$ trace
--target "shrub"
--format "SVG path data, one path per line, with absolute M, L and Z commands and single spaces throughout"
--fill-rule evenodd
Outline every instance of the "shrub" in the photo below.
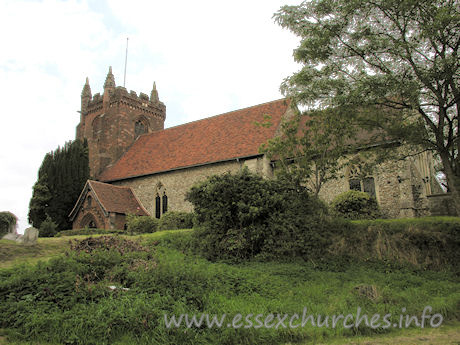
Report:
M 194 215 L 193 213 L 174 211 L 170 211 L 162 215 L 159 221 L 159 230 L 164 230 L 189 229 L 193 227 L 193 223 Z
M 379 218 L 381 215 L 376 199 L 365 192 L 351 190 L 338 195 L 332 202 L 331 206 L 336 215 L 349 219 L 372 219 Z
M 244 169 L 235 175 L 229 174 L 212 176 L 205 181 L 193 187 L 186 197 L 194 206 L 199 227 L 195 233 L 195 241 L 201 253 L 209 259 L 247 259 L 260 254 L 269 255 L 278 255 L 277 247 L 284 247 L 286 255 L 295 256 L 297 247 L 296 243 L 301 237 L 308 238 L 320 223 L 326 212 L 326 208 L 323 203 L 312 197 L 304 187 L 292 184 L 284 180 L 267 180 Z
M 152 233 L 158 231 L 159 220 L 153 217 L 145 216 L 127 215 L 127 229 L 129 233 Z
M 17 217 L 12 213 L 7 211 L 5 212 L 0 212 L 0 238 L 7 233 L 12 231 L 16 225 L 17 223 Z
M 49 215 L 48 214 L 46 218 L 41 224 L 39 230 L 39 236 L 42 237 L 52 237 L 56 235 L 57 231 L 57 224 L 53 221 Z

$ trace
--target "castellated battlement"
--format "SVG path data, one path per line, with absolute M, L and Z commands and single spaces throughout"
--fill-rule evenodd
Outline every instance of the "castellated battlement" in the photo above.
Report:
M 108 94 L 108 107 L 112 108 L 116 106 L 123 106 L 144 113 L 150 114 L 164 121 L 166 109 L 165 105 L 160 101 L 151 100 L 148 95 L 142 92 L 138 96 L 136 92 L 131 90 L 128 94 L 128 90 L 120 85 L 113 90 L 107 90 Z M 92 98 L 88 98 L 88 102 L 86 108 L 85 115 L 98 112 L 104 107 L 104 96 L 101 96 L 100 93 L 96 93 Z

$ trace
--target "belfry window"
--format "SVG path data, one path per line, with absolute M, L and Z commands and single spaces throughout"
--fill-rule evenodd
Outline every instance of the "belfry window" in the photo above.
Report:
M 135 135 L 135 139 L 146 132 L 146 127 L 142 121 L 139 120 L 135 122 L 134 131 Z

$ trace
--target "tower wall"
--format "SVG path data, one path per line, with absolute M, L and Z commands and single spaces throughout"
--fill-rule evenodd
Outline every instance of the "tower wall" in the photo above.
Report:
M 155 85 L 150 98 L 142 92 L 139 96 L 132 90 L 129 94 L 124 87 L 115 87 L 114 84 L 105 88 L 103 96 L 96 94 L 92 97 L 85 93 L 85 88 L 89 88 L 89 83 L 86 84 L 82 94 L 82 102 L 81 119 L 77 129 L 77 138 L 82 140 L 86 138 L 88 142 L 90 172 L 92 177 L 96 179 L 106 167 L 116 162 L 130 147 L 139 135 L 164 129 L 164 123 L 166 115 L 166 106 L 158 100 Z M 107 80 L 111 74 L 110 70 Z

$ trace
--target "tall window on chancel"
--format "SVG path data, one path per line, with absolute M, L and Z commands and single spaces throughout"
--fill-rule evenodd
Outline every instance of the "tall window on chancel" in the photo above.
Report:
M 361 183 L 359 179 L 353 178 L 354 179 L 349 179 L 349 188 L 350 190 L 354 190 L 361 191 Z
M 162 199 L 162 212 L 163 214 L 167 212 L 168 208 L 168 198 L 165 192 L 164 193 Z
M 135 129 L 134 127 L 135 136 L 136 138 L 145 133 L 146 131 L 146 127 L 144 123 L 141 121 L 139 120 L 135 122 Z
M 362 180 L 363 191 L 368 193 L 370 195 L 376 197 L 375 182 L 373 177 L 367 177 Z
M 165 187 L 164 186 L 161 182 L 158 182 L 155 189 L 155 196 L 156 194 L 155 200 L 154 213 L 156 218 L 160 218 L 162 215 L 168 211 L 168 198 Z
M 161 216 L 161 199 L 159 195 L 157 195 L 155 199 L 155 216 L 158 220 Z

